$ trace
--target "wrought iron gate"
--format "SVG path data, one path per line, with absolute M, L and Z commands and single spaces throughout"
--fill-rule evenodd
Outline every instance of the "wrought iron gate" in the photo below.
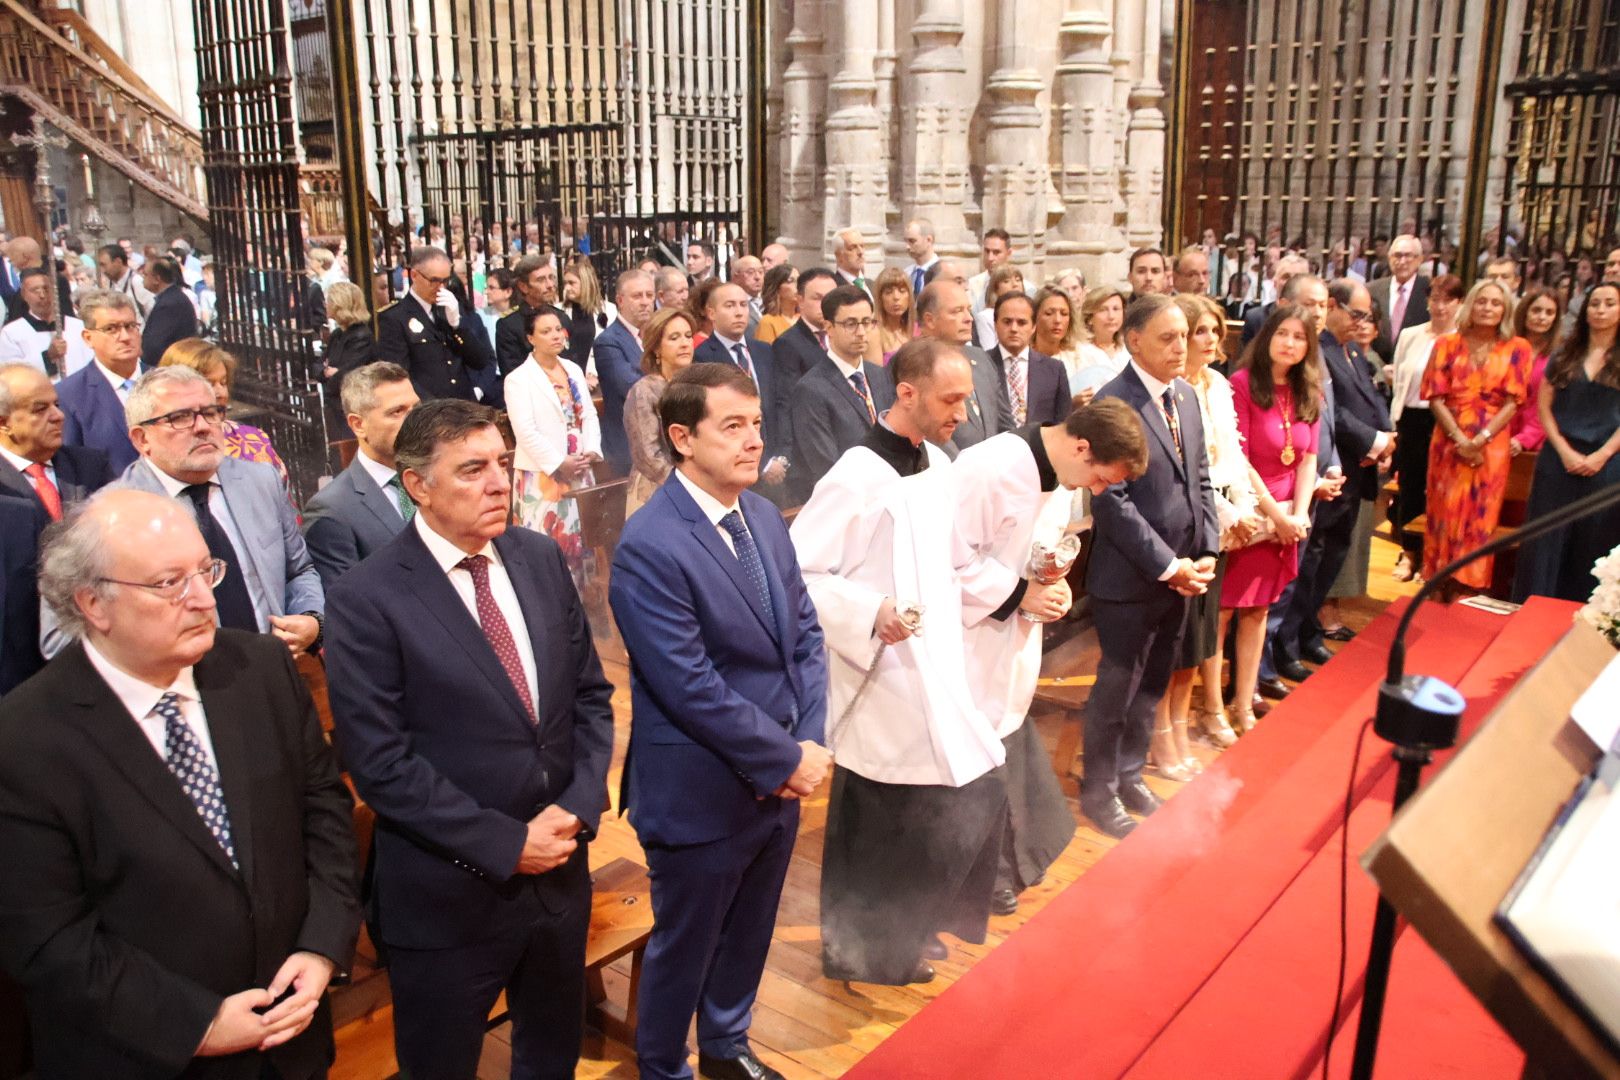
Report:
M 680 240 L 702 236 L 723 244 L 740 235 L 750 198 L 745 139 L 754 106 L 748 83 L 751 39 L 744 18 L 757 4 L 749 0 L 349 0 L 355 46 L 353 58 L 366 185 L 373 198 L 373 237 L 380 265 L 400 266 L 415 243 L 430 242 L 450 249 L 458 271 L 474 286 L 486 271 L 530 252 L 588 255 L 603 280 L 645 255 L 680 261 Z
M 214 254 L 219 340 L 240 362 L 234 391 L 238 399 L 263 410 L 253 421 L 266 428 L 291 473 L 295 496 L 301 501 L 313 492 L 326 461 L 326 444 L 316 372 L 318 332 L 300 312 L 305 283 L 305 230 L 300 205 L 299 155 L 288 44 L 287 5 L 279 0 L 194 0 L 206 186 Z

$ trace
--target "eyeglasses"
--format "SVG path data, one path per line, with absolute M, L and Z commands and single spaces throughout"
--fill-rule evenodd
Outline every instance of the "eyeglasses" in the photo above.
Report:
M 203 407 L 177 410 L 141 422 L 140 426 L 155 426 L 164 422 L 174 431 L 188 431 L 194 429 L 198 418 L 202 419 L 208 426 L 220 426 L 228 414 L 228 408 L 222 404 Z
M 97 578 L 99 583 L 114 584 L 144 589 L 176 605 L 183 602 L 188 596 L 194 580 L 202 579 L 210 590 L 216 589 L 227 573 L 228 565 L 223 559 L 214 559 L 201 569 L 157 582 L 137 582 L 106 578 Z
M 849 319 L 837 321 L 833 324 L 848 332 L 854 332 L 860 330 L 869 331 L 878 325 L 877 319 L 872 318 L 864 319 Z
M 1352 321 L 1360 323 L 1370 321 L 1374 318 L 1373 312 L 1369 310 L 1359 309 L 1348 309 L 1348 314 Z
M 130 333 L 138 333 L 139 327 L 138 322 L 130 321 L 110 324 L 100 327 L 87 327 L 91 331 L 115 336 Z
M 451 279 L 447 276 L 443 277 L 437 277 L 418 272 L 414 276 L 427 284 L 435 286 L 443 286 Z

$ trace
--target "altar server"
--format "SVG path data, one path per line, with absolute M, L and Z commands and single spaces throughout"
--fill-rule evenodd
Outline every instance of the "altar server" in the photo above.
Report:
M 827 642 L 829 677 L 829 744 L 835 755 L 821 882 L 823 968 L 828 978 L 896 985 L 933 979 L 928 961 L 946 956 L 940 930 L 974 943 L 984 942 L 1005 802 L 1001 771 L 1003 750 L 993 725 L 975 705 L 963 669 L 961 595 L 956 576 L 952 521 L 957 486 L 943 445 L 963 418 L 974 388 L 971 368 L 959 348 L 931 338 L 902 345 L 888 365 L 896 402 L 823 476 L 792 527 L 793 542 Z
M 1075 489 L 1088 488 L 1094 494 L 1139 473 L 1146 467 L 1145 436 L 1133 411 L 1121 403 L 1092 404 L 1070 413 L 1065 422 L 1003 433 L 963 451 L 955 465 L 959 489 L 956 522 L 958 538 L 977 557 L 962 572 L 966 668 L 978 706 L 993 723 L 1006 748 L 1008 808 L 993 907 L 998 915 L 1016 911 L 1018 892 L 1039 882 L 1073 835 L 1076 825 L 1036 730 L 1024 722 L 1035 691 L 1041 660 L 1040 623 L 1062 617 L 1073 602 L 1066 580 L 1043 586 L 1028 577 L 1038 520 L 1050 520 L 1049 503 L 1066 512 Z M 1040 538 L 1055 543 L 1062 528 Z

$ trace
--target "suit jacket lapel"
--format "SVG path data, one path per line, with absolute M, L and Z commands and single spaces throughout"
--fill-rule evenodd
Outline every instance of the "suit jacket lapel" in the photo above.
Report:
M 0 485 L 5 491 L 38 503 L 38 498 L 28 478 L 13 466 L 10 461 L 0 457 Z M 59 480 L 62 473 L 58 470 Z
M 787 656 L 787 638 L 789 623 L 787 619 L 788 605 L 783 586 L 786 579 L 773 554 L 762 540 L 762 533 L 755 518 L 744 509 L 744 517 L 749 529 L 755 540 L 755 545 L 766 572 L 767 587 L 771 595 L 772 609 L 776 622 L 773 637 L 785 660 Z
M 541 593 L 538 582 L 539 568 L 533 566 L 521 545 L 508 533 L 496 538 L 494 543 L 502 558 L 517 597 L 538 670 L 541 657 L 547 655 L 548 641 L 543 629 L 544 615 L 549 606 L 556 607 Z M 510 678 L 503 678 L 503 682 L 510 686 Z M 538 700 L 536 706 L 538 722 Z
M 194 676 L 207 718 L 230 821 L 233 844 L 243 878 L 251 888 L 254 878 L 250 756 L 242 726 L 243 718 L 255 716 L 263 706 L 242 691 L 229 674 L 208 654 L 194 667 Z
M 852 407 L 863 424 L 871 424 L 871 417 L 867 408 L 866 402 L 856 390 L 853 383 L 835 366 L 833 374 L 835 381 L 841 385 L 842 389 L 841 397 Z M 863 365 L 857 369 L 868 385 L 868 392 L 871 393 L 871 381 L 863 363 Z
M 414 530 L 409 531 L 400 555 L 400 566 L 413 573 L 411 592 L 421 605 L 440 625 L 448 637 L 455 641 L 508 705 L 511 718 L 523 724 L 525 732 L 532 732 L 533 724 L 506 672 L 477 622 L 468 610 L 456 590 Z
M 731 581 L 762 627 L 775 636 L 775 631 L 763 608 L 756 589 L 748 579 L 738 557 L 720 536 L 715 525 L 710 521 L 687 492 L 677 476 L 672 473 L 664 485 L 677 508 L 690 524 L 692 533 Z
M 1137 407 L 1147 427 L 1154 433 L 1167 457 L 1173 464 L 1178 476 L 1184 472 L 1184 463 L 1176 450 L 1175 441 L 1166 422 L 1161 404 L 1156 401 L 1132 368 L 1128 364 L 1126 370 L 1130 375 L 1129 385 L 1133 386 L 1138 396 Z
M 231 458 L 222 458 L 216 476 L 228 511 L 248 551 L 237 553 L 239 557 L 251 561 L 272 613 L 285 606 L 286 567 L 284 562 L 278 565 L 272 563 L 271 547 L 258 543 L 253 526 L 260 524 L 255 517 L 251 498 L 246 488 L 238 483 L 237 463 Z M 279 561 L 285 559 L 282 545 L 278 543 L 273 548 L 274 558 Z
M 356 460 L 350 464 L 353 486 L 356 496 L 364 507 L 377 518 L 390 535 L 398 533 L 405 523 L 397 511 L 397 502 L 377 484 L 360 462 L 357 453 Z
M 65 666 L 75 708 L 63 718 L 79 726 L 88 745 L 94 746 L 156 810 L 228 876 L 237 877 L 237 872 L 161 757 L 124 706 L 91 665 L 81 645 L 75 644 L 55 662 Z M 233 841 L 241 852 L 244 841 L 236 832 L 236 805 L 231 787 L 226 788 L 227 805 L 232 814 Z M 218 721 L 210 714 L 209 725 L 217 757 L 219 753 Z

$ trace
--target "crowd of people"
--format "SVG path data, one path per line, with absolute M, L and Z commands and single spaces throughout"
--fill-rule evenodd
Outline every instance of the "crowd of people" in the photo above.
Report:
M 978 265 L 936 252 L 933 225 L 917 219 L 904 231 L 905 262 L 877 271 L 859 231 L 834 233 L 829 265 L 795 267 L 781 244 L 721 259 L 708 239 L 690 239 L 683 268 L 644 262 L 602 287 L 589 258 L 524 254 L 469 281 L 465 254 L 421 238 L 401 279 L 375 275 L 376 320 L 332 253 L 311 255 L 308 308 L 328 324 L 320 374 L 354 460 L 298 508 L 270 438 L 231 417 L 232 354 L 200 335 L 182 239 L 135 270 L 120 244 L 99 251 L 101 285 L 56 297 L 32 240 L 11 240 L 0 270 L 20 313 L 1 329 L 0 510 L 5 615 L 0 678 L 0 963 L 28 998 L 39 1075 L 317 1075 L 333 1057 L 326 988 L 349 968 L 362 918 L 389 970 L 397 1057 L 407 1076 L 472 1076 L 493 1002 L 507 994 L 515 1075 L 571 1076 L 580 1051 L 591 887 L 586 854 L 608 808 L 614 709 L 577 584 L 583 569 L 579 490 L 627 477 L 625 528 L 612 555 L 608 603 L 630 660 L 630 738 L 620 796 L 650 866 L 654 927 L 640 979 L 636 1048 L 642 1077 L 691 1077 L 686 1034 L 696 1016 L 699 1072 L 715 1078 L 778 1076 L 751 1051 L 747 1033 L 806 796 L 828 793 L 820 904 L 823 973 L 831 979 L 897 985 L 931 981 L 953 938 L 974 944 L 1043 877 L 1078 826 L 1028 715 L 1041 662 L 1041 628 L 1077 603 L 1059 556 L 1085 537 L 1084 597 L 1102 654 L 1083 718 L 1078 807 L 1097 831 L 1122 839 L 1160 805 L 1143 772 L 1185 782 L 1201 768 L 1192 739 L 1230 747 L 1349 636 L 1335 602 L 1366 592 L 1378 500 L 1390 476 L 1401 576 L 1432 575 L 1494 533 L 1514 458 L 1536 452 L 1531 516 L 1620 480 L 1620 249 L 1573 305 L 1497 258 L 1468 286 L 1408 234 L 1330 276 L 1282 253 L 1237 330 L 1206 246 L 1133 252 L 1126 282 L 1090 284 L 1073 269 L 1035 281 L 1002 230 L 985 232 Z M 1572 525 L 1521 552 L 1514 593 L 1586 598 L 1591 561 L 1620 541 L 1620 515 Z M 328 745 L 293 659 L 309 653 L 324 662 L 337 750 Z M 357 859 L 340 765 L 378 820 L 372 849 Z M 1459 589 L 1489 589 L 1488 563 L 1459 574 Z

